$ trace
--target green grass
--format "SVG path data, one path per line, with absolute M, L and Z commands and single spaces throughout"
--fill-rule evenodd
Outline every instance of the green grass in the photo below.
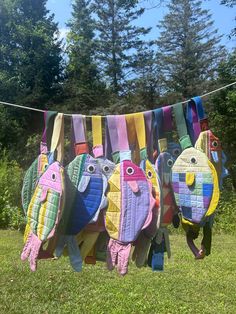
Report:
M 236 313 L 236 250 L 235 237 L 227 235 L 215 235 L 213 239 L 212 255 L 201 261 L 195 261 L 187 247 L 183 235 L 171 235 L 173 257 L 170 261 L 166 261 L 164 272 L 153 272 L 148 268 L 137 269 L 134 265 L 130 264 L 128 275 L 122 278 L 115 271 L 111 272 L 107 271 L 103 262 L 93 266 L 84 266 L 82 273 L 76 273 L 71 270 L 68 259 L 64 257 L 57 261 L 39 261 L 37 273 L 30 273 L 28 262 L 22 263 L 20 259 L 20 255 L 22 248 L 22 235 L 15 231 L 0 231 L 0 313 L 15 313 L 19 314 L 36 313 L 44 314 L 59 313 L 163 313 L 220 313 Z

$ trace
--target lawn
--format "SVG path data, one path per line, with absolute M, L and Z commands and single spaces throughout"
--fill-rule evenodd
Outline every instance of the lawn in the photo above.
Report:
M 36 313 L 44 314 L 59 313 L 166 313 L 228 313 L 236 313 L 236 250 L 235 237 L 227 235 L 215 235 L 213 239 L 212 255 L 201 261 L 195 261 L 185 244 L 183 236 L 179 235 L 171 236 L 173 258 L 166 262 L 164 272 L 153 272 L 148 268 L 137 269 L 134 265 L 130 265 L 128 275 L 122 278 L 115 271 L 111 272 L 107 271 L 103 262 L 93 266 L 84 266 L 82 273 L 76 273 L 71 270 L 68 260 L 65 256 L 57 261 L 39 261 L 37 273 L 31 273 L 27 262 L 21 263 L 20 254 L 22 247 L 22 235 L 16 231 L 0 231 L 0 313 L 15 313 L 19 314 Z

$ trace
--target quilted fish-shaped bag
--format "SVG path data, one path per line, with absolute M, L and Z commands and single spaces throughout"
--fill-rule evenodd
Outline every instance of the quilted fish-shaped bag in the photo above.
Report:
M 54 161 L 53 153 L 48 152 L 47 147 L 50 147 L 49 139 L 52 135 L 52 129 L 54 124 L 54 120 L 57 113 L 52 111 L 46 112 L 45 110 L 44 114 L 45 124 L 42 140 L 40 147 L 40 154 L 35 160 L 27 171 L 23 180 L 23 185 L 21 194 L 22 198 L 22 204 L 25 215 L 27 214 L 28 207 L 36 187 L 37 181 L 40 175 L 44 172 L 48 165 Z M 48 143 L 46 142 L 48 138 Z
M 152 218 L 152 210 L 155 204 L 152 194 L 152 188 L 151 183 L 148 182 L 144 173 L 142 170 L 128 159 L 130 155 L 127 137 L 126 122 L 124 116 L 107 116 L 109 127 L 117 130 L 118 138 L 120 149 L 120 162 L 116 167 L 108 182 L 109 187 L 107 195 L 108 201 L 108 206 L 106 210 L 106 214 L 105 223 L 108 233 L 111 238 L 108 245 L 107 259 L 108 269 L 111 270 L 116 266 L 121 275 L 125 275 L 128 270 L 128 262 L 132 243 L 136 240 L 141 230 L 147 227 Z
M 101 232 L 105 232 L 104 213 L 104 209 L 107 205 L 107 200 L 108 199 L 104 198 L 103 205 L 99 208 L 94 216 L 86 227 L 79 233 L 77 237 L 80 247 L 81 256 L 85 263 L 94 264 L 96 263 L 96 243 Z M 115 168 L 115 164 L 111 161 L 104 157 L 104 152 L 102 130 L 102 116 L 92 116 L 92 126 L 93 148 L 93 154 L 98 162 L 103 175 L 102 177 L 105 181 L 104 189 L 107 185 L 107 182 L 113 172 Z M 105 237 L 100 237 L 100 243 L 103 238 Z M 101 248 L 101 242 L 100 245 Z
M 29 206 L 27 213 L 27 221 L 31 229 L 21 255 L 23 261 L 29 258 L 31 271 L 35 271 L 37 266 L 37 259 L 41 248 L 44 242 L 48 240 L 54 236 L 57 227 L 60 219 L 62 208 L 64 177 L 64 169 L 57 160 L 49 166 L 41 176 L 39 180 Z
M 148 152 L 146 143 L 148 139 L 152 137 L 152 111 L 144 113 L 146 114 L 140 113 L 130 114 L 126 115 L 127 128 L 129 140 L 129 144 L 132 143 L 132 147 L 137 147 L 136 159 L 141 160 L 140 167 L 144 172 L 148 181 L 151 183 L 152 189 L 153 198 L 155 199 L 155 206 L 153 206 L 152 214 L 152 218 L 150 224 L 140 232 L 137 239 L 133 244 L 135 248 L 132 255 L 132 259 L 135 263 L 137 267 L 141 267 L 145 264 L 152 239 L 155 236 L 160 224 L 160 202 L 161 194 L 159 178 L 154 166 L 148 158 Z M 149 152 L 149 156 L 152 156 L 152 151 L 150 148 Z
M 176 202 L 180 210 L 182 221 L 182 225 L 185 230 L 188 245 L 196 258 L 203 258 L 205 255 L 204 241 L 202 241 L 202 246 L 200 250 L 198 250 L 193 241 L 198 235 L 200 227 L 204 226 L 208 219 L 214 213 L 218 203 L 219 197 L 219 189 L 217 173 L 213 165 L 204 153 L 192 147 L 190 139 L 187 133 L 182 104 L 175 107 L 176 122 L 179 127 L 178 132 L 180 136 L 180 141 L 183 151 L 176 161 L 172 169 L 172 184 Z
M 106 178 L 103 174 L 98 160 L 89 155 L 88 150 L 88 145 L 86 141 L 85 126 L 85 117 L 80 115 L 72 115 L 72 121 L 74 140 L 74 147 L 76 156 L 72 162 L 66 167 L 67 179 L 67 190 L 70 197 L 66 199 L 65 206 L 66 210 L 63 216 L 63 222 L 60 227 L 60 233 L 55 256 L 60 257 L 62 254 L 65 246 L 67 246 L 71 264 L 75 271 L 81 271 L 82 264 L 82 260 L 78 244 L 82 245 L 80 235 L 77 242 L 75 236 L 85 228 L 95 217 L 96 213 L 106 206 L 106 201 L 105 192 L 107 188 L 107 182 Z

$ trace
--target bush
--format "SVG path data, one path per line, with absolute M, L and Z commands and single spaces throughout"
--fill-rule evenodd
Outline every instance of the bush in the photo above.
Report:
M 235 234 L 236 232 L 236 192 L 231 190 L 223 190 L 221 194 L 219 204 L 216 211 L 214 229 L 218 232 L 223 232 L 233 234 Z
M 24 223 L 23 213 L 21 209 L 21 191 L 23 172 L 22 170 L 16 161 L 9 161 L 7 157 L 3 156 L 0 160 L 0 228 L 12 227 L 19 230 Z

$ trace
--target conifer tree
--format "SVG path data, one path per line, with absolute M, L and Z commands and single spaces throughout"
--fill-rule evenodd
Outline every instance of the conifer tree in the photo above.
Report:
M 95 25 L 94 19 L 92 17 L 91 0 L 75 0 L 72 6 L 73 8 L 72 17 L 68 24 L 70 30 L 67 36 L 67 52 L 69 59 L 67 70 L 67 76 L 68 78 L 66 86 L 66 91 L 69 97 L 74 102 L 75 108 L 70 109 L 76 109 L 79 105 L 81 110 L 82 106 L 85 110 L 94 107 L 96 104 L 99 105 L 99 96 L 105 88 L 100 81 L 99 74 L 97 66 L 96 57 Z
M 45 104 L 53 97 L 58 90 L 59 82 L 61 75 L 61 50 L 60 43 L 58 39 L 58 31 L 57 24 L 53 21 L 54 16 L 50 15 L 46 7 L 46 0 L 0 0 L 0 100 L 36 107 L 44 108 Z M 36 123 L 32 123 L 32 112 L 0 106 L 0 146 L 2 150 L 7 149 L 12 158 L 19 158 L 22 163 L 22 151 L 25 147 L 27 134 L 27 131 L 33 132 L 39 125 Z
M 98 32 L 98 52 L 97 59 L 100 61 L 101 69 L 115 94 L 119 94 L 122 89 L 122 84 L 126 81 L 128 74 L 132 72 L 132 65 L 134 56 L 136 51 L 143 43 L 143 35 L 147 34 L 150 30 L 143 27 L 134 26 L 134 22 L 144 13 L 144 9 L 140 8 L 137 8 L 138 0 L 94 0 L 94 8 L 97 18 L 96 28 Z
M 167 91 L 176 92 L 185 97 L 189 97 L 203 92 L 207 86 L 207 82 L 215 77 L 218 63 L 222 56 L 223 49 L 219 46 L 220 38 L 217 33 L 217 30 L 213 28 L 213 22 L 211 19 L 211 15 L 208 10 L 201 9 L 202 1 L 196 0 L 171 0 L 168 6 L 169 11 L 165 16 L 158 26 L 162 29 L 158 40 L 159 56 L 157 61 L 160 65 L 162 73 L 165 79 L 164 83 Z
M 47 0 L 16 0 L 12 1 L 6 0 L 1 0 L 0 5 L 0 79 L 0 94 L 5 100 L 9 99 L 13 100 L 19 98 L 24 102 L 23 98 L 27 97 L 27 102 L 35 102 L 39 98 L 41 103 L 42 99 L 46 99 L 53 95 L 53 89 L 58 82 L 60 77 L 61 65 L 61 52 L 60 43 L 57 38 L 58 32 L 57 24 L 53 20 L 54 16 L 48 14 L 46 7 Z

